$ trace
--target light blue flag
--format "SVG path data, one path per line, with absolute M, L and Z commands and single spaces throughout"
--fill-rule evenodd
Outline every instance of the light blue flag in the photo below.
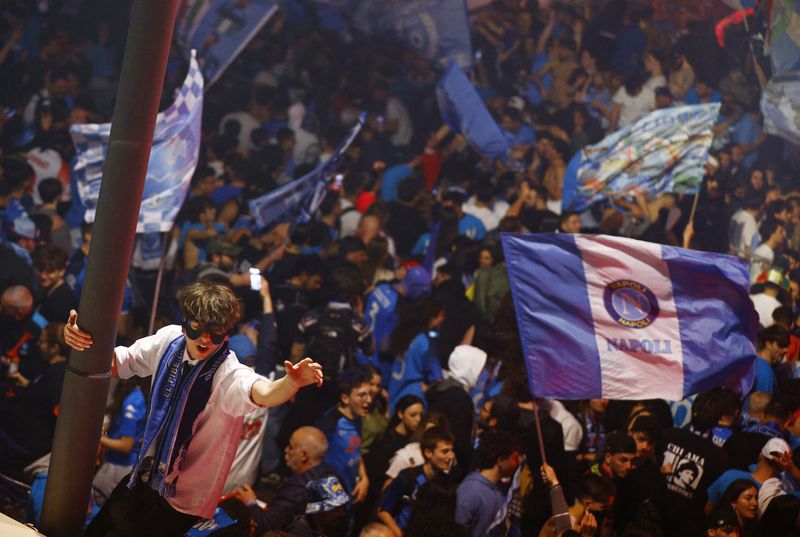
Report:
M 478 152 L 485 157 L 492 160 L 507 157 L 510 148 L 508 141 L 465 74 L 456 62 L 451 62 L 447 70 L 437 85 L 436 94 L 440 112 L 444 121 L 453 131 L 464 135 L 470 145 Z
M 166 232 L 171 229 L 187 193 L 198 159 L 201 134 L 201 125 L 203 98 L 203 78 L 192 50 L 189 69 L 182 87 L 177 91 L 173 104 L 157 116 L 147 173 L 137 225 L 137 233 Z M 70 132 L 77 154 L 73 171 L 77 184 L 80 199 L 86 209 L 85 220 L 90 223 L 94 220 L 111 127 L 111 123 L 72 125 Z
M 424 58 L 438 63 L 444 68 L 454 59 L 463 69 L 472 69 L 472 51 L 469 22 L 465 0 L 408 0 L 398 1 L 376 0 L 354 0 L 355 9 L 352 17 L 355 28 L 365 34 L 397 39 Z
M 611 197 L 643 193 L 650 197 L 669 192 L 694 194 L 698 191 L 704 174 L 704 167 L 713 136 L 712 129 L 719 111 L 720 103 L 666 108 L 654 111 L 636 122 L 605 137 L 601 142 L 586 147 L 576 154 L 568 165 L 564 175 L 562 207 L 566 210 L 582 210 L 596 202 Z
M 179 15 L 175 31 L 176 38 L 186 47 L 197 50 L 200 66 L 208 87 L 212 85 L 242 50 L 278 9 L 276 3 L 270 0 L 188 0 Z
M 761 108 L 764 119 L 764 129 L 767 133 L 779 136 L 796 145 L 800 145 L 800 71 L 790 71 L 772 78 L 765 87 L 761 99 Z
M 310 219 L 319 207 L 323 200 L 332 175 L 348 148 L 360 131 L 364 123 L 365 116 L 362 112 L 357 123 L 351 130 L 336 150 L 333 155 L 306 175 L 264 195 L 249 201 L 250 211 L 255 220 L 256 227 L 260 229 L 268 228 L 280 222 L 290 221 L 294 223 L 305 222 Z

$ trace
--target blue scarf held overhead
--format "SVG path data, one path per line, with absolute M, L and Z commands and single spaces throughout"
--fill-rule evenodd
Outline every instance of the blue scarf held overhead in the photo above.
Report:
M 150 400 L 150 412 L 145 428 L 142 447 L 128 484 L 128 488 L 133 488 L 143 468 L 146 455 L 153 442 L 157 441 L 149 482 L 150 486 L 165 498 L 173 497 L 182 462 L 188 449 L 196 419 L 205 407 L 210 396 L 214 374 L 229 353 L 227 341 L 211 356 L 185 372 L 181 368 L 186 345 L 183 333 L 170 343 L 160 360 L 154 376 Z

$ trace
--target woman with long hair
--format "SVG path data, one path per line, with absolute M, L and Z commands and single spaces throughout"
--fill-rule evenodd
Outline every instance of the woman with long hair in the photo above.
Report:
M 721 505 L 728 504 L 732 506 L 736 514 L 743 529 L 742 537 L 749 537 L 752 533 L 758 519 L 758 490 L 754 482 L 748 479 L 738 479 L 730 484 L 724 493 Z
M 412 304 L 408 304 L 401 310 L 398 323 L 390 340 L 389 351 L 395 358 L 388 386 L 390 408 L 393 413 L 399 399 L 405 395 L 412 394 L 422 399 L 428 386 L 443 377 L 437 354 L 436 343 L 438 332 L 445 318 L 444 306 L 438 299 L 426 297 Z

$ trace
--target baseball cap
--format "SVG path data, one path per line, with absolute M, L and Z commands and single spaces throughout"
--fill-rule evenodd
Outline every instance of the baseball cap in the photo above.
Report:
M 777 454 L 787 454 L 791 455 L 792 452 L 790 447 L 785 440 L 778 438 L 772 438 L 764 444 L 760 454 L 766 459 L 777 462 L 778 458 Z
M 37 230 L 34 221 L 26 215 L 23 215 L 13 220 L 12 225 L 14 233 L 21 237 L 33 240 L 37 238 Z
M 237 334 L 230 337 L 228 343 L 230 350 L 234 352 L 236 356 L 241 363 L 246 363 L 248 358 L 256 354 L 256 348 L 250 339 L 250 338 L 243 334 Z
M 424 294 L 427 294 L 431 288 L 431 276 L 427 269 L 421 266 L 415 266 L 408 269 L 402 282 L 406 291 L 406 295 L 409 299 L 413 300 Z
M 635 441 L 625 433 L 621 431 L 615 431 L 606 435 L 606 452 L 612 454 L 623 453 L 636 454 L 637 450 Z
M 227 255 L 235 258 L 241 252 L 241 248 L 226 240 L 214 237 L 210 239 L 206 249 L 208 254 Z
M 738 516 L 731 505 L 722 505 L 712 510 L 707 517 L 706 521 L 708 529 L 717 529 L 723 527 L 741 528 Z

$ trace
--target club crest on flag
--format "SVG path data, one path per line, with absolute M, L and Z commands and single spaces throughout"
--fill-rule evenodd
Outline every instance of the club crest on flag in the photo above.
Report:
M 658 316 L 659 310 L 658 300 L 653 292 L 645 286 L 637 282 L 629 280 L 618 280 L 607 285 L 604 292 L 604 301 L 605 307 L 611 317 L 620 325 L 631 328 L 644 328 L 652 324 Z

